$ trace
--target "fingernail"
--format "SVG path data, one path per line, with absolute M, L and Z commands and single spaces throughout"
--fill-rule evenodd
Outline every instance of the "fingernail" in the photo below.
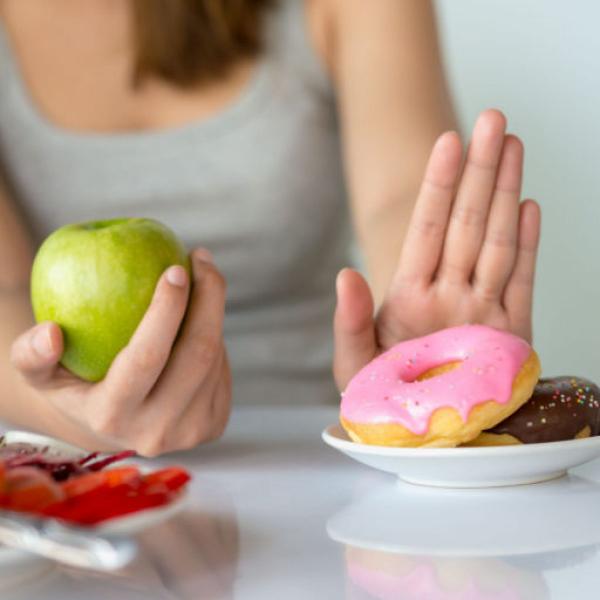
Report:
M 182 266 L 178 265 L 173 266 L 169 267 L 166 273 L 166 278 L 169 283 L 174 286 L 179 287 L 184 287 L 187 282 L 187 274 L 185 270 Z
M 204 248 L 198 248 L 193 251 L 193 256 L 197 259 L 205 262 L 214 263 L 214 257 L 210 251 Z
M 339 295 L 340 291 L 341 283 L 343 275 L 343 274 L 346 270 L 346 268 L 342 268 L 337 274 L 335 282 L 336 293 Z
M 439 151 L 448 147 L 455 143 L 455 138 L 459 137 L 456 131 L 447 131 L 440 135 L 435 142 L 433 150 L 435 151 Z
M 346 277 L 348 273 L 353 271 L 353 269 L 349 267 L 345 267 L 340 270 L 337 275 L 335 283 L 336 293 L 339 299 L 343 284 L 342 281 Z
M 42 327 L 35 333 L 32 342 L 32 344 L 37 354 L 43 357 L 48 357 L 53 354 L 53 350 L 50 336 L 48 327 Z

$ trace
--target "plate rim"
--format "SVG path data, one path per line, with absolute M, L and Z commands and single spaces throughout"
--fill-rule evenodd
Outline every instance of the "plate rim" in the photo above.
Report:
M 40 433 L 23 430 L 7 430 L 0 433 L 0 438 L 6 440 L 6 443 L 29 443 L 38 446 L 46 446 L 69 454 L 74 456 L 83 457 L 91 453 L 84 449 L 68 443 L 56 438 Z M 16 438 L 13 440 L 10 438 Z
M 427 458 L 465 458 L 505 456 L 514 456 L 526 454 L 549 452 L 570 449 L 600 446 L 600 436 L 592 436 L 587 438 L 550 442 L 542 442 L 529 444 L 469 447 L 435 448 L 423 448 L 386 446 L 365 444 L 355 442 L 349 439 L 344 439 L 335 434 L 333 430 L 345 432 L 339 423 L 332 423 L 322 430 L 321 435 L 322 440 L 328 445 L 339 450 L 345 450 L 360 454 L 416 459 Z

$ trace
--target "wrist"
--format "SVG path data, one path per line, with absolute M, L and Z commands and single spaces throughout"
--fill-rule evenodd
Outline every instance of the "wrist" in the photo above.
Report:
M 17 426 L 59 439 L 75 446 L 91 451 L 102 451 L 109 452 L 123 449 L 100 439 L 85 427 L 85 425 L 74 420 L 63 413 L 41 392 L 24 382 L 20 387 L 20 391 L 18 403 L 21 409 L 17 415 L 8 414 L 7 418 Z

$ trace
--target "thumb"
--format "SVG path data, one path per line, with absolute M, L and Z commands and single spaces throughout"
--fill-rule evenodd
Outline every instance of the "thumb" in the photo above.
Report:
M 55 322 L 43 322 L 33 327 L 21 335 L 13 344 L 11 350 L 11 361 L 14 367 L 34 386 L 41 386 L 49 381 L 54 374 L 63 351 L 63 341 L 61 329 Z
M 374 358 L 377 349 L 373 319 L 374 304 L 371 292 L 365 279 L 356 271 L 346 268 L 339 272 L 336 280 L 337 304 L 334 319 L 334 376 L 339 389 L 343 390 L 353 375 L 368 362 Z

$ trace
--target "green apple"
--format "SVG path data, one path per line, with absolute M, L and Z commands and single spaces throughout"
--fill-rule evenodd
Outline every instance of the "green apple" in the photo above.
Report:
M 89 381 L 98 381 L 104 377 L 116 355 L 127 344 L 149 305 L 158 279 L 167 267 L 176 264 L 184 265 L 189 270 L 189 260 L 183 246 L 172 231 L 157 221 L 139 218 L 116 219 L 67 225 L 53 232 L 39 248 L 34 261 L 31 279 L 31 300 L 36 321 L 54 321 L 61 327 L 64 338 L 64 351 L 60 363 L 78 376 Z

